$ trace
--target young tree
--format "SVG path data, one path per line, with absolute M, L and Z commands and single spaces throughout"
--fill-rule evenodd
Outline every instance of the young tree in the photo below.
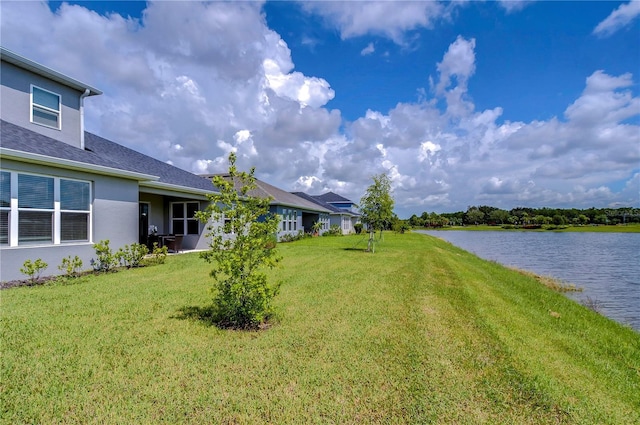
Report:
M 278 217 L 269 213 L 269 205 L 270 199 L 251 196 L 250 192 L 256 188 L 254 173 L 256 168 L 251 168 L 249 173 L 238 171 L 235 165 L 236 155 L 232 152 L 229 156 L 229 176 L 214 176 L 213 183 L 220 192 L 209 195 L 210 204 L 206 210 L 198 212 L 196 217 L 202 222 L 209 223 L 207 236 L 211 238 L 210 249 L 200 256 L 215 266 L 210 273 L 215 280 L 214 319 L 219 326 L 229 328 L 256 329 L 273 315 L 272 299 L 278 294 L 279 284 L 269 284 L 264 268 L 274 268 L 280 259 L 275 248 L 275 235 L 278 227 Z
M 394 199 L 391 195 L 391 183 L 389 178 L 385 173 L 373 176 L 373 184 L 368 187 L 364 196 L 361 198 L 359 207 L 362 215 L 362 221 L 366 224 L 369 231 L 369 240 L 367 250 L 374 253 L 374 236 L 376 231 L 380 229 L 381 235 L 384 228 L 390 224 L 393 216 Z

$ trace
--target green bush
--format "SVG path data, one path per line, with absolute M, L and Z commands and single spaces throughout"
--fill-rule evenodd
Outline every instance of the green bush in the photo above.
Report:
M 64 273 L 66 277 L 77 277 L 80 273 L 83 267 L 83 263 L 81 259 L 77 255 L 73 258 L 70 256 L 66 257 L 62 259 L 61 265 L 58 266 L 58 269 Z
M 142 261 L 148 253 L 148 249 L 146 245 L 135 243 L 130 245 L 126 245 L 118 250 L 118 251 L 115 255 L 121 265 L 130 268 L 140 267 Z
M 108 240 L 103 240 L 93 245 L 96 252 L 96 259 L 92 259 L 91 263 L 93 267 L 96 272 L 109 272 L 118 265 L 119 261 L 118 256 L 113 253 L 109 245 L 110 241 Z
M 363 224 L 361 223 L 357 223 L 354 225 L 354 229 L 356 234 L 360 234 L 362 232 L 363 228 Z
M 164 246 L 163 247 L 159 247 L 157 242 L 154 242 L 150 260 L 155 264 L 164 264 L 167 256 L 168 254 L 168 247 Z
M 23 267 L 20 270 L 20 272 L 28 276 L 31 283 L 34 284 L 39 280 L 41 274 L 49 265 L 41 259 L 34 260 L 36 261 L 27 260 L 23 263 Z
M 323 236 L 337 236 L 342 235 L 342 232 L 340 226 L 336 224 L 332 224 L 334 225 L 331 225 L 329 230 L 324 233 L 323 232 Z
M 305 234 L 301 229 L 297 234 L 290 234 L 288 233 L 280 237 L 280 242 L 291 242 L 299 240 L 310 237 L 310 235 L 309 234 Z

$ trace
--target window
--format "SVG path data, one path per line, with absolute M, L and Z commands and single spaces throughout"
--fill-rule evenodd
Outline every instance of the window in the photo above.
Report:
M 90 207 L 90 188 L 87 182 L 67 180 L 60 180 L 60 208 L 61 212 L 60 219 L 60 237 L 61 241 L 77 241 L 88 240 Z
M 5 245 L 9 243 L 8 237 L 9 231 L 9 216 L 11 205 L 11 172 L 1 171 L 0 174 L 0 245 Z
M 54 187 L 54 179 L 50 177 L 22 174 L 18 174 L 18 244 L 41 243 L 53 243 Z
M 32 85 L 31 102 L 31 122 L 41 125 L 57 129 L 61 129 L 60 109 L 61 111 L 61 99 L 60 95 L 54 93 Z
M 89 182 L 63 179 L 45 176 L 2 171 L 0 175 L 0 244 L 14 246 L 34 244 L 58 244 L 65 242 L 90 240 L 91 191 Z
M 199 221 L 194 217 L 196 212 L 199 210 L 199 202 L 180 202 L 171 204 L 171 232 L 176 235 L 199 234 Z

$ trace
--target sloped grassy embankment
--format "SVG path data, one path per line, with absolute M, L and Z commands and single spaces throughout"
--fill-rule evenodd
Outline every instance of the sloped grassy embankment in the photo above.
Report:
M 436 238 L 415 234 L 386 234 L 375 255 L 362 252 L 365 242 L 360 236 L 310 239 L 279 246 L 284 256 L 283 266 L 271 274 L 284 283 L 277 299 L 281 314 L 280 322 L 261 332 L 222 331 L 197 318 L 210 301 L 208 267 L 195 253 L 170 257 L 165 265 L 96 276 L 76 284 L 15 288 L 0 292 L 1 346 L 0 423 L 519 423 L 640 424 L 640 335 L 591 311 L 540 285 L 532 278 L 478 258 Z

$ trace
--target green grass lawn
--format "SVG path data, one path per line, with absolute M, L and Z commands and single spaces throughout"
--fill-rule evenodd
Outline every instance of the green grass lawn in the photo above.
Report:
M 640 335 L 577 304 L 537 283 L 533 278 L 473 256 L 437 238 L 415 234 L 396 235 L 387 233 L 373 255 L 362 251 L 367 242 L 360 236 L 315 238 L 279 245 L 284 265 L 270 274 L 284 283 L 276 300 L 280 313 L 280 322 L 261 332 L 222 331 L 196 316 L 211 303 L 209 268 L 195 253 L 169 257 L 164 265 L 92 277 L 78 284 L 17 288 L 1 291 L 0 320 L 1 377 L 0 419 L 1 423 L 278 423 L 348 423 L 627 424 L 640 423 Z

